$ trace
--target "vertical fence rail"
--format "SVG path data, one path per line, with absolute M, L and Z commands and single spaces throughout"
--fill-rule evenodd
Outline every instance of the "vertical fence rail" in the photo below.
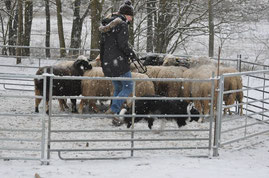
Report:
M 51 157 L 51 151 L 50 153 L 51 145 L 51 129 L 52 125 L 51 127 L 52 121 L 51 123 L 52 113 L 52 104 L 53 88 L 53 68 L 51 68 L 50 73 L 49 81 L 48 81 L 50 85 L 49 86 L 49 94 L 48 107 L 48 111 L 46 111 L 45 106 L 44 108 L 45 112 L 48 112 L 49 117 L 48 122 L 48 138 L 47 151 L 47 155 L 48 161 Z
M 222 74 L 220 77 L 220 78 L 218 86 L 219 86 L 218 91 L 217 109 L 217 114 L 215 122 L 215 130 L 213 152 L 213 156 L 219 156 L 218 150 L 220 145 L 221 130 L 222 112 L 223 97 L 224 85 L 224 78 Z
M 43 114 L 44 116 L 42 120 L 42 145 L 41 143 L 42 150 L 42 154 L 41 159 L 43 160 L 42 163 L 43 164 L 48 164 L 48 158 L 45 158 L 45 154 L 46 142 L 45 144 L 46 138 L 46 128 L 45 121 L 46 111 L 47 110 L 43 109 Z M 46 90 L 47 84 L 46 86 L 47 81 L 47 77 L 45 75 L 43 78 L 43 106 L 45 109 L 46 103 L 46 92 L 47 88 Z M 45 72 L 46 74 L 46 70 L 45 68 Z
M 132 147 L 131 153 L 131 157 L 135 156 L 134 155 L 134 149 L 133 151 L 134 145 L 134 140 L 133 142 L 135 132 L 132 130 L 134 130 L 134 126 L 135 116 L 134 118 L 135 112 L 135 100 L 132 100 L 132 115 L 133 115 L 132 119 L 132 123 L 131 130 L 132 128 L 131 137 L 132 141 L 131 142 L 131 149 Z M 136 84 L 136 81 L 133 81 L 133 97 L 136 97 L 136 86 L 135 88 Z

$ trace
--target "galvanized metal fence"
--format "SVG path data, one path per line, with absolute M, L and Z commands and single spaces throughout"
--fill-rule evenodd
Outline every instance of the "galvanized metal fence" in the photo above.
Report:
M 47 162 L 46 161 L 45 152 L 45 135 L 46 131 L 45 122 L 45 112 L 38 114 L 29 111 L 27 107 L 25 109 L 25 105 L 20 105 L 19 107 L 15 104 L 20 100 L 26 100 L 38 98 L 43 99 L 44 103 L 45 94 L 44 96 L 34 96 L 32 91 L 31 94 L 25 90 L 23 92 L 16 88 L 10 92 L 1 92 L 0 97 L 1 108 L 0 115 L 0 154 L 0 159 L 11 160 L 11 159 L 34 160 L 39 160 L 43 163 Z M 43 76 L 28 75 L 12 74 L 0 74 L 0 80 L 10 80 L 27 81 L 35 79 L 43 79 L 45 85 L 47 79 Z M 12 100 L 12 102 L 7 102 L 8 100 Z M 6 85 L 3 81 L 1 84 Z M 25 123 L 27 125 L 25 128 Z
M 208 122 L 204 123 L 202 128 L 185 128 L 185 127 L 178 129 L 177 127 L 173 127 L 173 129 L 166 129 L 160 130 L 156 129 L 150 130 L 142 126 L 145 129 L 137 128 L 134 122 L 134 117 L 168 117 L 168 115 L 122 115 L 118 117 L 132 117 L 133 127 L 130 129 L 124 129 L 125 126 L 118 128 L 111 127 L 111 119 L 106 119 L 106 121 L 102 118 L 108 118 L 115 117 L 115 115 L 95 114 L 71 114 L 53 113 L 53 108 L 50 108 L 49 112 L 48 141 L 48 158 L 50 158 L 52 152 L 57 152 L 61 159 L 70 160 L 112 159 L 126 158 L 134 156 L 134 154 L 139 155 L 139 153 L 148 151 L 165 150 L 176 150 L 180 151 L 185 150 L 193 150 L 191 156 L 210 156 L 212 136 L 213 112 L 213 104 L 209 116 L 201 114 L 200 117 L 207 117 Z M 51 99 L 98 99 L 102 100 L 109 99 L 128 99 L 132 100 L 133 112 L 134 114 L 135 101 L 143 99 L 174 100 L 211 100 L 212 103 L 214 94 L 209 97 L 198 97 L 194 98 L 186 97 L 162 97 L 158 98 L 146 97 L 106 97 L 88 96 L 78 97 L 72 96 L 68 97 L 50 96 Z M 207 82 L 211 83 L 212 91 L 214 91 L 214 79 L 202 80 L 180 79 L 149 79 L 123 78 L 81 77 L 65 77 L 53 76 L 50 81 L 57 79 L 65 79 L 100 80 L 131 80 L 135 82 L 140 81 L 154 81 L 177 82 L 187 81 L 192 82 Z M 84 118 L 83 125 L 73 127 L 74 117 L 79 121 Z M 69 127 L 60 128 L 64 125 L 58 125 L 59 121 L 61 123 L 66 123 L 71 122 Z M 169 117 L 187 117 L 193 115 L 169 115 Z M 156 138 L 156 132 L 162 132 L 165 136 Z M 101 127 L 97 125 L 102 125 L 105 123 L 108 125 Z M 199 150 L 205 150 L 202 154 Z M 134 94 L 136 89 L 134 84 Z M 60 134 L 62 138 L 58 138 Z M 147 124 L 142 123 L 146 126 Z
M 134 156 L 143 156 L 160 150 L 173 151 L 183 155 L 198 156 L 210 156 L 212 148 L 214 148 L 213 156 L 217 156 L 220 148 L 235 142 L 269 132 L 268 127 L 268 92 L 268 66 L 262 65 L 265 70 L 250 72 L 245 72 L 230 74 L 224 74 L 218 79 L 213 77 L 210 79 L 203 81 L 183 79 L 127 79 L 117 78 L 117 80 L 132 80 L 135 82 L 143 80 L 174 82 L 190 81 L 193 82 L 211 82 L 211 97 L 197 98 L 190 98 L 178 97 L 174 98 L 162 97 L 159 99 L 176 100 L 198 100 L 202 99 L 209 100 L 213 103 L 214 89 L 214 81 L 218 80 L 219 83 L 216 118 L 216 123 L 214 119 L 213 105 L 211 105 L 210 112 L 205 123 L 196 125 L 194 127 L 183 127 L 178 129 L 175 124 L 169 125 L 169 129 L 162 130 L 162 134 L 156 138 L 155 133 L 160 131 L 157 129 L 149 130 L 146 123 L 137 123 L 130 129 L 125 129 L 124 127 L 116 128 L 111 125 L 111 115 L 86 113 L 82 114 L 71 114 L 68 112 L 59 112 L 55 106 L 55 99 L 96 99 L 100 100 L 115 99 L 114 97 L 99 97 L 95 96 L 89 97 L 66 96 L 62 97 L 49 95 L 50 103 L 49 115 L 45 115 L 45 110 L 40 114 L 33 113 L 21 106 L 15 108 L 1 109 L 0 116 L 1 127 L 0 128 L 0 159 L 22 159 L 39 160 L 43 163 L 47 163 L 51 158 L 52 154 L 57 153 L 60 158 L 66 160 L 116 159 L 121 158 L 126 158 Z M 26 74 L 6 73 L 0 73 L 0 83 L 3 87 L 3 91 L 0 96 L 2 107 L 7 99 L 13 99 L 15 104 L 17 99 L 28 98 L 24 103 L 29 102 L 29 99 L 43 98 L 43 108 L 45 108 L 45 101 L 46 96 L 33 96 L 33 79 L 43 79 L 46 83 L 46 77 Z M 235 76 L 242 77 L 245 82 L 242 90 L 228 91 L 224 91 L 224 78 Z M 223 106 L 223 95 L 226 94 L 239 92 L 244 91 L 244 102 L 235 104 L 228 106 Z M 245 113 L 242 116 L 227 118 L 222 115 L 222 109 L 230 107 L 238 107 L 242 105 Z M 49 82 L 55 79 L 109 80 L 113 78 L 66 77 L 52 76 Z M 12 122 L 12 120 L 21 120 L 29 123 L 29 128 L 24 128 L 20 122 Z M 132 100 L 134 108 L 135 101 L 143 98 L 135 96 L 127 99 Z M 228 135 L 236 131 L 238 138 L 232 138 Z M 239 68 L 244 61 L 240 60 L 235 60 Z M 123 115 L 126 117 L 143 117 L 138 115 Z M 15 66 L 18 67 L 26 68 L 30 66 Z M 162 117 L 162 115 L 154 115 L 154 117 Z M 170 117 L 178 117 L 178 115 L 173 115 Z M 29 67 L 32 68 L 38 68 L 39 66 Z M 6 67 L 14 67 L 11 65 Z
M 218 156 L 218 148 L 236 142 L 269 132 L 269 109 L 268 111 L 269 103 L 269 81 L 268 83 L 269 70 L 260 70 L 262 71 L 245 72 L 229 74 L 225 74 L 220 77 L 219 86 L 220 86 L 219 90 L 218 105 L 216 125 L 215 145 L 214 150 L 214 156 Z M 242 77 L 245 82 L 242 89 L 236 90 L 224 91 L 224 80 L 229 77 Z M 237 93 L 239 92 L 244 92 L 244 102 L 226 106 L 223 105 L 223 96 L 226 94 Z M 243 116 L 229 119 L 223 117 L 222 112 L 223 109 L 231 107 L 239 107 L 242 106 L 244 111 Z M 236 138 L 229 137 L 231 134 L 236 136 Z

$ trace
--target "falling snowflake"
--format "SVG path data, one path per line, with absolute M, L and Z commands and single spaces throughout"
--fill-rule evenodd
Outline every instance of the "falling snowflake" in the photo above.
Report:
M 118 60 L 116 58 L 114 61 L 113 59 L 113 64 L 114 66 L 118 66 Z

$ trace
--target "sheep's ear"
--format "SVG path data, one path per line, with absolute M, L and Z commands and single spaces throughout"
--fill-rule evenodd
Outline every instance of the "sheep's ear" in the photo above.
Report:
M 92 65 L 88 63 L 87 64 L 87 70 L 91 70 L 92 69 Z
M 80 68 L 80 67 L 83 63 L 84 60 L 78 59 L 80 60 L 76 60 L 73 65 L 74 65 L 75 68 Z

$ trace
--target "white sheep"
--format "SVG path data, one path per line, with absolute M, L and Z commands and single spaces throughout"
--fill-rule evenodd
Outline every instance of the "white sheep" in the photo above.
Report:
M 242 89 L 243 85 L 242 84 L 242 80 L 241 76 L 233 76 L 231 77 L 225 77 L 224 80 L 224 91 L 234 90 L 238 90 Z M 238 91 L 240 92 L 235 92 L 227 94 L 224 94 L 223 98 L 225 105 L 230 105 L 234 104 L 235 101 L 238 101 L 238 103 L 242 103 L 243 101 L 243 91 Z M 230 67 L 220 67 L 220 75 L 224 74 L 225 73 L 234 73 L 239 72 L 235 69 Z M 231 112 L 229 108 L 225 108 L 224 110 L 224 114 L 226 114 L 227 110 L 231 116 Z M 243 113 L 243 109 L 242 105 L 239 106 L 240 110 L 240 115 L 244 114 Z
M 191 86 L 191 97 L 207 97 L 211 96 L 211 92 L 212 84 L 211 82 L 192 82 Z M 216 67 L 213 65 L 203 65 L 193 70 L 195 72 L 190 76 L 194 79 L 208 79 L 212 77 L 212 72 L 214 72 L 216 71 Z M 205 114 L 203 115 L 207 115 L 209 113 L 210 107 L 209 102 L 210 104 L 210 100 L 194 100 L 195 107 L 197 108 L 199 112 Z M 216 91 L 214 94 L 214 100 L 215 102 L 213 104 L 215 107 L 216 103 Z M 215 82 L 214 84 L 215 89 L 217 86 L 217 82 Z
M 147 70 L 148 69 L 146 74 L 151 78 L 182 78 L 183 74 L 184 71 L 188 69 L 184 67 L 168 66 L 147 66 Z M 177 81 L 154 81 L 155 90 L 157 95 L 165 96 L 170 97 L 176 97 L 181 95 L 182 89 L 181 90 L 182 83 L 181 81 L 175 82 Z
M 113 85 L 111 80 L 83 80 L 82 83 L 82 95 L 85 96 L 112 96 L 113 94 Z M 136 84 L 136 91 L 135 95 L 139 97 L 144 95 L 151 94 L 155 94 L 154 85 L 152 81 L 137 81 Z M 96 100 L 91 100 L 89 101 L 85 99 L 82 99 L 79 106 L 78 112 L 81 113 L 83 112 L 83 107 L 88 104 L 95 112 L 99 112 L 99 110 L 96 106 Z M 104 77 L 104 75 L 101 67 L 95 67 L 90 71 L 84 72 L 84 76 L 91 77 Z M 132 72 L 132 78 L 148 78 L 148 75 Z M 130 102 L 126 102 L 129 103 L 130 106 Z
M 109 80 L 82 80 L 81 84 L 82 92 L 82 96 L 112 96 L 113 92 L 113 86 L 111 81 Z M 91 100 L 85 99 L 81 99 L 78 111 L 80 113 L 84 112 L 83 111 L 84 105 L 90 105 L 88 106 L 96 112 L 99 112 L 99 110 L 96 105 L 96 100 L 94 99 L 89 99 Z M 90 71 L 86 71 L 84 74 L 84 76 L 89 77 L 104 77 L 104 75 L 101 67 L 92 67 L 94 68 Z

